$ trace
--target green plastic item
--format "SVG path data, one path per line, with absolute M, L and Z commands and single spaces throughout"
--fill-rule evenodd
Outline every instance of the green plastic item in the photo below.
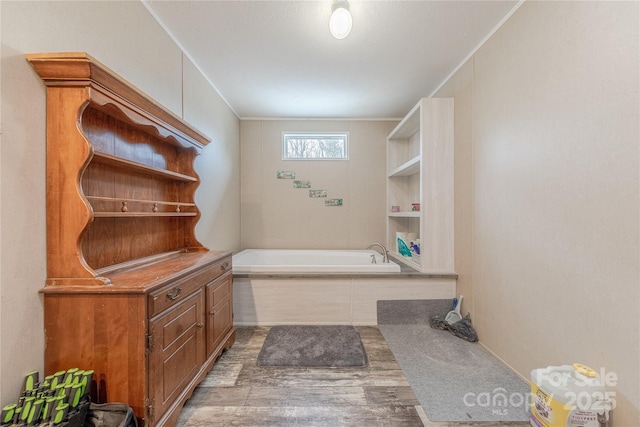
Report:
M 25 379 L 24 384 L 23 391 L 34 390 L 36 385 L 39 381 L 39 372 L 37 371 L 33 371 L 25 375 Z
M 2 408 L 2 416 L 0 420 L 0 423 L 4 424 L 8 424 L 12 423 L 17 405 L 15 404 L 10 404 Z
M 69 409 L 69 405 L 66 403 L 62 403 L 64 404 L 60 404 L 54 409 L 53 418 L 52 420 L 54 425 L 62 423 L 66 417 L 67 413 Z

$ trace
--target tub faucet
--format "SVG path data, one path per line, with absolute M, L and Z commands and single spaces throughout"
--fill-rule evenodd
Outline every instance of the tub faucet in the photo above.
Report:
M 381 253 L 383 257 L 383 263 L 389 263 L 388 252 L 388 251 L 385 246 L 380 243 L 377 243 L 377 242 L 368 246 L 367 249 L 371 249 L 376 246 L 377 246 L 381 249 Z

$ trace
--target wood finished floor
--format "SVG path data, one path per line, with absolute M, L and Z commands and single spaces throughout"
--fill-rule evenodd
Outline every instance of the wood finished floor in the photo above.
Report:
M 365 368 L 263 368 L 256 365 L 257 357 L 268 332 L 268 327 L 237 327 L 236 344 L 222 355 L 206 378 L 194 392 L 183 408 L 178 423 L 178 427 L 228 426 L 320 426 L 324 427 L 343 426 L 433 426 L 442 427 L 485 426 L 528 426 L 529 422 L 519 423 L 434 423 L 429 421 L 416 398 L 406 378 L 377 327 L 367 326 L 358 328 L 369 359 L 369 366 Z

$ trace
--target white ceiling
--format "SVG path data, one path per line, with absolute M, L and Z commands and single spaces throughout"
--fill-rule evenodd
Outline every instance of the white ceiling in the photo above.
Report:
M 429 96 L 519 4 L 517 0 L 483 1 L 393 1 L 353 0 L 349 2 L 354 24 L 351 34 L 343 40 L 335 40 L 327 30 L 332 1 L 211 1 L 143 0 L 147 7 L 206 76 L 240 118 L 396 118 L 404 116 L 421 97 Z

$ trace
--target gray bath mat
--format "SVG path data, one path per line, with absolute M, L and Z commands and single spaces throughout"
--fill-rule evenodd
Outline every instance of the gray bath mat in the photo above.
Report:
M 358 331 L 355 327 L 346 325 L 313 326 L 305 325 L 272 326 L 266 338 L 257 360 L 257 366 L 282 367 L 364 367 L 368 365 L 368 359 Z
M 529 385 L 479 344 L 465 341 L 448 332 L 431 328 L 427 320 L 433 315 L 442 315 L 451 309 L 451 300 L 425 300 L 421 301 L 378 301 L 378 318 L 379 328 L 404 373 L 427 416 L 432 422 L 508 422 L 525 421 L 529 420 L 528 403 Z

